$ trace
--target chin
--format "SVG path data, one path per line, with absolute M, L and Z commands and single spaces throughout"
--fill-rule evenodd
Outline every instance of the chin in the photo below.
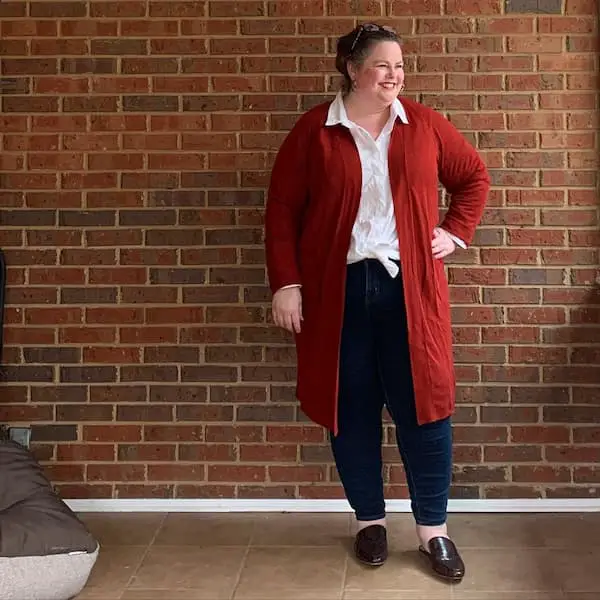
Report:
M 400 89 L 398 85 L 393 88 L 389 89 L 383 88 L 379 90 L 379 97 L 388 99 L 397 97 L 398 94 Z

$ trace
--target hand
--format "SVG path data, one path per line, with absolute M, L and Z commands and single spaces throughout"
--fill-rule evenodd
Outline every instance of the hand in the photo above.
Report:
M 456 247 L 455 243 L 446 231 L 438 227 L 436 227 L 433 232 L 432 249 L 433 254 L 436 259 L 441 259 L 453 253 Z
M 302 299 L 301 292 L 299 287 L 292 287 L 278 290 L 273 297 L 272 308 L 274 323 L 278 326 L 292 332 L 300 333 L 301 329 L 302 313 Z

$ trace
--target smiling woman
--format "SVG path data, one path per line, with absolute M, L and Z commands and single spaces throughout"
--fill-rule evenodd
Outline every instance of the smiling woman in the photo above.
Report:
M 331 446 L 342 485 L 358 520 L 355 550 L 358 559 L 372 566 L 384 564 L 388 554 L 382 475 L 382 410 L 385 405 L 395 422 L 398 445 L 407 476 L 421 550 L 437 574 L 452 580 L 461 580 L 466 568 L 446 529 L 446 513 L 452 466 L 451 416 L 456 402 L 448 287 L 441 259 L 471 242 L 486 201 L 490 182 L 483 161 L 460 133 L 440 114 L 415 102 L 398 98 L 405 82 L 400 38 L 391 30 L 372 23 L 357 27 L 338 41 L 336 64 L 345 81 L 334 101 L 317 106 L 302 116 L 283 142 L 273 168 L 266 210 L 266 250 L 275 324 L 295 333 L 298 363 L 298 397 L 305 414 L 330 430 Z M 440 181 L 453 198 L 443 221 L 439 223 L 438 188 Z
M 365 72 L 371 74 L 373 84 L 385 84 L 392 91 L 399 92 L 403 87 L 404 76 L 403 67 L 403 59 L 400 39 L 393 29 L 372 24 L 364 24 L 339 39 L 337 47 L 336 68 L 344 77 L 343 92 L 348 95 L 356 86 L 356 79 L 365 63 L 369 63 Z

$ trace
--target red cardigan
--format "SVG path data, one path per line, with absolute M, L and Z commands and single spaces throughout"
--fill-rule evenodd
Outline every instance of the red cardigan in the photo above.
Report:
M 297 363 L 297 396 L 307 417 L 338 434 L 337 411 L 339 354 L 344 301 L 347 254 L 361 195 L 361 167 L 359 155 L 350 132 L 343 125 L 325 126 L 330 102 L 312 108 L 301 117 L 281 145 L 272 172 L 266 207 L 265 238 L 268 276 L 272 292 L 288 284 L 302 283 L 303 319 L 302 332 L 296 335 Z M 433 258 L 431 244 L 434 228 L 439 225 L 469 244 L 482 215 L 490 185 L 486 167 L 474 149 L 446 118 L 434 111 L 409 99 L 402 99 L 409 124 L 396 121 L 392 133 L 389 152 L 389 170 L 399 241 L 409 332 L 409 344 L 418 421 L 422 424 L 445 418 L 454 411 L 455 386 L 448 286 L 442 261 Z M 440 182 L 451 195 L 451 202 L 441 225 L 439 221 L 438 189 Z

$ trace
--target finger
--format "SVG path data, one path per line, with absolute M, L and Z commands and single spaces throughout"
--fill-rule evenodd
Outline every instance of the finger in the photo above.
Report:
M 286 328 L 286 323 L 285 312 L 281 310 L 280 310 L 275 314 L 277 314 L 277 318 L 276 323 L 278 327 Z
M 285 317 L 285 329 L 290 332 L 293 332 L 293 323 L 291 314 L 287 313 Z
M 292 321 L 294 330 L 296 333 L 300 333 L 301 329 L 300 316 L 299 312 L 295 312 L 292 316 Z
M 276 326 L 281 327 L 282 325 L 282 320 L 279 311 L 273 311 L 273 321 Z

